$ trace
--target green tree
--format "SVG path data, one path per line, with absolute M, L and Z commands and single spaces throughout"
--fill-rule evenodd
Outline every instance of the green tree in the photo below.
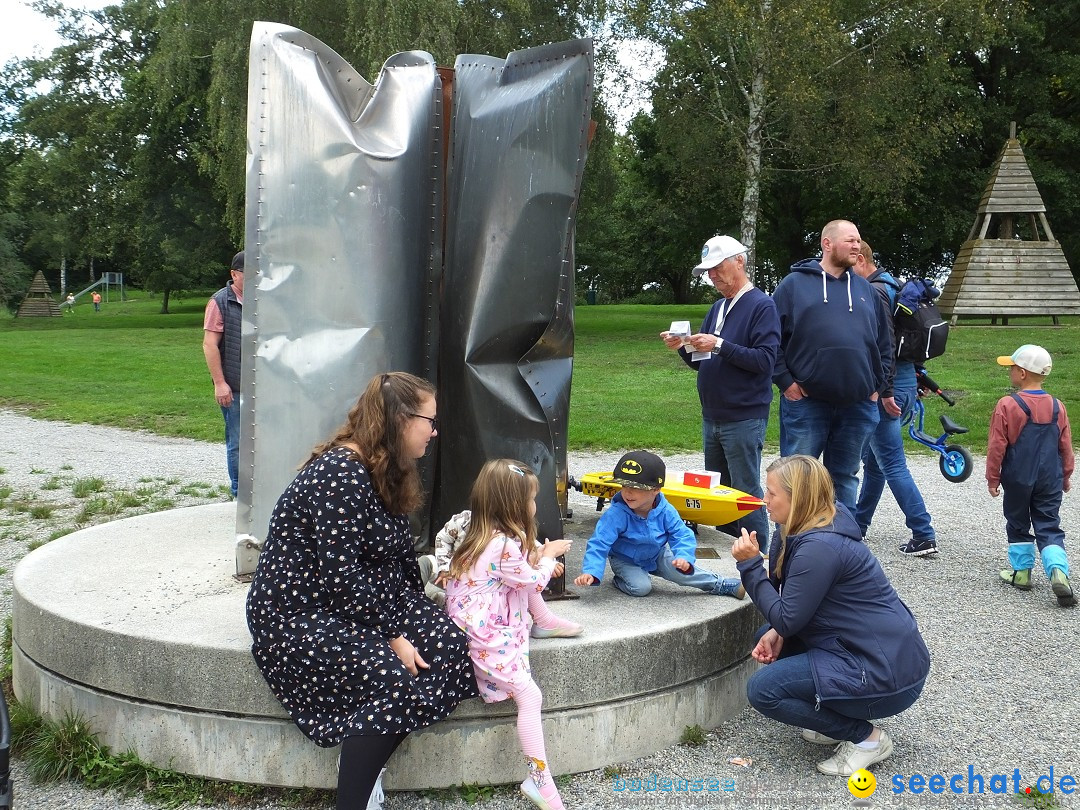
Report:
M 916 0 L 885 6 L 860 0 L 713 0 L 702 2 L 628 0 L 622 4 L 626 26 L 663 47 L 668 61 L 653 89 L 654 108 L 679 118 L 681 137 L 698 148 L 699 164 L 709 161 L 705 138 L 687 133 L 708 130 L 721 152 L 728 152 L 727 182 L 741 190 L 738 212 L 740 237 L 762 257 L 755 262 L 766 276 L 785 270 L 789 259 L 817 242 L 804 223 L 811 220 L 816 227 L 837 215 L 853 216 L 869 200 L 899 199 L 921 179 L 928 166 L 964 128 L 963 113 L 950 97 L 952 56 L 961 33 L 988 26 L 988 14 L 979 4 Z M 790 203 L 795 202 L 800 217 L 790 217 Z
M 190 146 L 199 133 L 199 118 L 146 80 L 145 68 L 156 47 L 160 5 L 154 0 L 128 0 L 94 13 L 69 10 L 43 2 L 37 5 L 55 19 L 67 42 L 45 59 L 27 61 L 18 89 L 22 102 L 8 126 L 20 153 L 12 169 L 11 194 L 27 225 L 23 251 L 47 264 L 77 262 L 90 267 L 96 258 L 127 274 L 130 280 L 163 293 L 162 311 L 166 314 L 171 291 L 219 277 L 230 249 L 221 226 L 222 212 Z

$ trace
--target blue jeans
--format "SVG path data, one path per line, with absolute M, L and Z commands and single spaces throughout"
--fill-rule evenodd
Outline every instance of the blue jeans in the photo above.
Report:
M 676 569 L 673 564 L 674 557 L 669 547 L 665 545 L 656 561 L 657 569 L 651 574 L 636 564 L 612 553 L 608 558 L 614 577 L 614 586 L 631 596 L 641 597 L 648 595 L 652 589 L 651 575 L 655 575 L 679 585 L 698 588 L 709 593 L 721 595 L 725 593 L 725 578 L 695 565 L 693 573 L 685 574 Z M 729 589 L 732 583 L 728 583 Z
M 871 523 L 886 482 L 905 517 L 905 522 L 914 540 L 934 540 L 936 536 L 922 496 L 907 466 L 904 448 L 903 430 L 899 426 L 910 412 L 916 396 L 915 377 L 898 379 L 894 391 L 895 402 L 902 410 L 901 417 L 892 417 L 879 405 L 880 420 L 873 432 L 863 457 L 863 480 L 855 512 L 856 521 L 864 534 Z
M 801 454 L 820 458 L 831 475 L 837 499 L 855 512 L 858 487 L 858 473 L 865 448 L 879 420 L 878 404 L 868 399 L 846 405 L 836 405 L 807 397 L 793 401 L 781 395 L 779 408 L 780 422 L 780 448 L 782 456 Z
M 807 652 L 780 658 L 756 671 L 747 682 L 747 697 L 751 705 L 763 715 L 788 725 L 810 729 L 838 740 L 860 742 L 866 739 L 873 730 L 873 720 L 898 714 L 911 706 L 922 692 L 925 678 L 915 686 L 891 696 L 864 699 L 822 700 L 818 706 L 817 692 Z
M 722 481 L 728 486 L 759 498 L 764 494 L 761 485 L 761 459 L 767 419 L 755 419 L 725 422 L 705 419 L 703 423 L 703 441 L 705 469 L 722 473 Z M 769 533 L 766 511 L 762 508 L 726 526 L 730 533 L 738 536 L 740 529 L 744 528 L 749 532 L 756 532 L 760 543 L 764 544 Z
M 235 499 L 238 489 L 238 465 L 240 430 L 240 400 L 238 392 L 234 392 L 232 402 L 229 407 L 221 407 L 225 423 L 225 434 L 227 465 L 232 495 Z

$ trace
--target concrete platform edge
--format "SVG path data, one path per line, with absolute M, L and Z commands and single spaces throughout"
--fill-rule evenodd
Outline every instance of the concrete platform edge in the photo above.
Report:
M 133 751 L 147 762 L 184 773 L 221 780 L 292 787 L 332 788 L 336 785 L 337 749 L 321 749 L 305 738 L 289 720 L 212 713 L 132 700 L 74 683 L 40 666 L 13 645 L 12 655 L 16 696 L 43 716 L 59 721 L 67 712 L 83 716 L 102 742 L 117 752 Z M 757 666 L 748 656 L 730 667 L 693 682 L 609 704 L 545 712 L 544 725 L 549 755 L 555 773 L 584 772 L 645 756 L 677 742 L 686 726 L 699 725 L 709 730 L 735 715 L 745 704 L 745 683 Z M 457 712 L 445 721 L 411 735 L 390 762 L 385 784 L 388 790 L 418 790 L 466 784 L 505 784 L 525 777 L 515 734 L 515 718 L 500 704 L 493 704 L 490 716 L 458 719 Z

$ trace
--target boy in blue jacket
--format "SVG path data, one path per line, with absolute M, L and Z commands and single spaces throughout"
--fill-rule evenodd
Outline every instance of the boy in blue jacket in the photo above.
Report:
M 624 455 L 615 466 L 614 481 L 624 488 L 613 497 L 610 508 L 600 518 L 587 544 L 581 574 L 574 581 L 578 586 L 597 585 L 602 580 L 606 561 L 611 564 L 615 587 L 632 596 L 646 596 L 652 589 L 651 576 L 655 575 L 682 586 L 694 587 L 712 594 L 745 598 L 745 590 L 738 578 L 726 578 L 716 573 L 695 569 L 695 538 L 674 507 L 669 504 L 660 491 L 666 476 L 666 466 L 658 456 L 646 451 L 633 451 Z

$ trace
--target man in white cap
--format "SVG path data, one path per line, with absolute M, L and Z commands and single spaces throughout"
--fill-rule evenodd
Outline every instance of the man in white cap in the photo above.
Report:
M 761 455 L 772 396 L 773 365 L 780 339 L 780 325 L 773 299 L 753 285 L 746 272 L 747 247 L 731 236 L 719 235 L 706 241 L 699 264 L 692 269 L 696 278 L 705 273 L 721 296 L 711 308 L 699 332 L 689 338 L 689 347 L 684 347 L 682 338 L 665 332 L 660 335 L 668 347 L 678 351 L 685 363 L 698 372 L 697 385 L 702 409 L 705 468 L 720 473 L 724 484 L 761 498 Z M 738 537 L 741 528 L 756 532 L 762 544 L 769 535 L 767 516 L 762 509 L 720 529 Z

